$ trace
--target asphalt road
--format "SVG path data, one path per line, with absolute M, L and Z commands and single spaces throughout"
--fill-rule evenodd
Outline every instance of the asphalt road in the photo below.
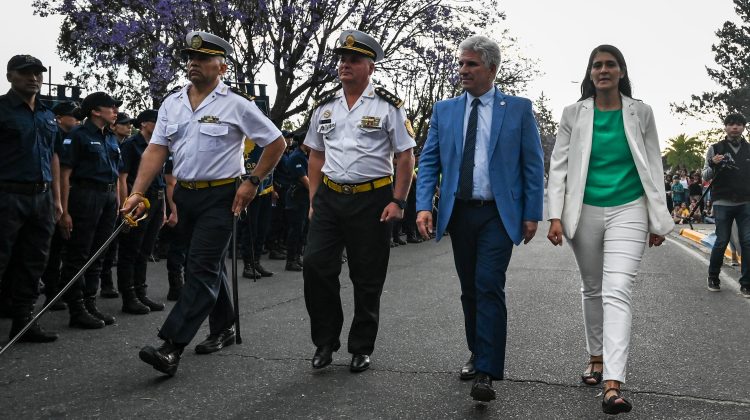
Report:
M 313 353 L 300 273 L 284 273 L 282 261 L 263 262 L 277 274 L 257 282 L 241 280 L 240 291 L 244 343 L 211 355 L 197 355 L 188 346 L 176 376 L 169 379 L 140 361 L 136 353 L 145 344 L 157 344 L 156 333 L 167 312 L 141 316 L 121 314 L 119 300 L 100 300 L 100 307 L 117 315 L 117 323 L 96 332 L 68 329 L 66 312 L 44 315 L 43 327 L 60 332 L 61 338 L 53 344 L 19 344 L 0 358 L 0 418 L 107 418 L 380 419 L 489 419 L 503 418 L 564 419 L 602 418 L 600 388 L 581 386 L 578 378 L 586 362 L 577 269 L 569 246 L 554 248 L 545 240 L 546 224 L 541 224 L 539 235 L 531 244 L 516 248 L 508 273 L 509 334 L 505 381 L 495 383 L 499 399 L 489 404 L 476 403 L 469 398 L 470 383 L 459 381 L 457 371 L 468 356 L 464 338 L 458 281 L 454 270 L 450 240 L 394 248 L 381 306 L 381 326 L 371 370 L 357 375 L 348 371 L 350 356 L 344 351 L 348 324 L 342 335 L 342 346 L 331 367 L 313 372 L 309 360 Z M 722 293 L 710 293 L 705 290 L 706 257 L 677 238 L 671 238 L 664 246 L 647 251 L 635 289 L 635 311 L 626 394 L 636 407 L 626 419 L 750 419 L 750 301 L 737 295 L 736 269 L 725 269 Z M 164 261 L 149 266 L 151 296 L 165 299 L 167 284 Z M 344 268 L 342 290 L 346 323 L 352 319 L 352 290 Z M 10 320 L 0 320 L 0 337 L 8 336 Z M 205 326 L 193 344 L 208 334 Z

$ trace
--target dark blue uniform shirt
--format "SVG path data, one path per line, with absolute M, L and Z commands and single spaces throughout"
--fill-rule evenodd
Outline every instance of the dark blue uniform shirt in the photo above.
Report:
M 294 182 L 288 171 L 287 164 L 289 158 L 289 154 L 283 153 L 274 171 L 274 183 L 282 187 L 288 187 Z
M 256 144 L 252 150 L 248 153 L 247 153 L 245 161 L 246 175 L 249 175 L 256 166 L 259 160 L 263 150 L 263 147 L 261 147 Z M 271 186 L 273 181 L 273 170 L 266 178 L 262 180 L 257 190 L 259 194 L 264 190 Z
M 309 192 L 299 180 L 302 177 L 308 175 L 308 157 L 299 147 L 295 151 L 290 154 L 287 163 L 287 171 L 292 180 L 291 187 L 287 192 L 287 207 L 293 207 L 297 204 L 306 204 L 309 200 Z
M 140 132 L 124 141 L 120 146 L 122 155 L 123 166 L 121 172 L 127 173 L 127 183 L 131 188 L 136 178 L 142 155 L 148 144 Z M 155 178 L 148 190 L 161 190 L 165 188 L 165 182 L 163 173 L 161 171 Z
M 33 112 L 18 94 L 11 90 L 5 95 L 0 95 L 0 181 L 26 183 L 52 182 L 51 162 L 55 139 L 58 129 L 53 113 L 37 99 Z
M 62 152 L 60 156 L 60 164 L 73 169 L 70 181 L 81 180 L 91 181 L 106 184 L 116 183 L 122 162 L 119 148 L 116 136 L 106 127 L 102 130 L 96 127 L 89 119 L 84 124 L 73 129 L 63 141 Z

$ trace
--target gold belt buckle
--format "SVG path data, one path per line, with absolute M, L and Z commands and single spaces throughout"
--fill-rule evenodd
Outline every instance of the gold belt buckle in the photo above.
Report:
M 193 181 L 188 181 L 190 182 L 187 182 L 189 190 L 190 189 L 197 189 L 196 184 L 197 183 Z
M 343 194 L 345 194 L 349 195 L 354 193 L 354 188 L 350 185 L 341 185 L 341 189 Z

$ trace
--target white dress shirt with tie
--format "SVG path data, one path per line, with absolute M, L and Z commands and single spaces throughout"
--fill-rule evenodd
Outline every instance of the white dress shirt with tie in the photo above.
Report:
M 474 159 L 473 182 L 472 199 L 481 200 L 494 200 L 491 188 L 489 173 L 489 143 L 493 112 L 495 89 L 494 85 L 489 91 L 479 97 L 481 104 L 478 105 L 476 143 Z M 466 139 L 466 131 L 473 101 L 476 97 L 466 92 L 465 112 L 463 125 L 464 143 Z

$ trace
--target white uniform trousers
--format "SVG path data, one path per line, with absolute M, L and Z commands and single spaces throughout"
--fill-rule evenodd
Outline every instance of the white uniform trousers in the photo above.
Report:
M 575 255 L 582 278 L 582 304 L 587 346 L 590 355 L 603 355 L 604 365 L 603 380 L 615 380 L 625 383 L 632 317 L 631 295 L 635 277 L 647 243 L 648 233 L 648 217 L 645 197 L 626 204 L 610 207 L 582 206 L 579 224 L 573 239 L 569 241 Z

